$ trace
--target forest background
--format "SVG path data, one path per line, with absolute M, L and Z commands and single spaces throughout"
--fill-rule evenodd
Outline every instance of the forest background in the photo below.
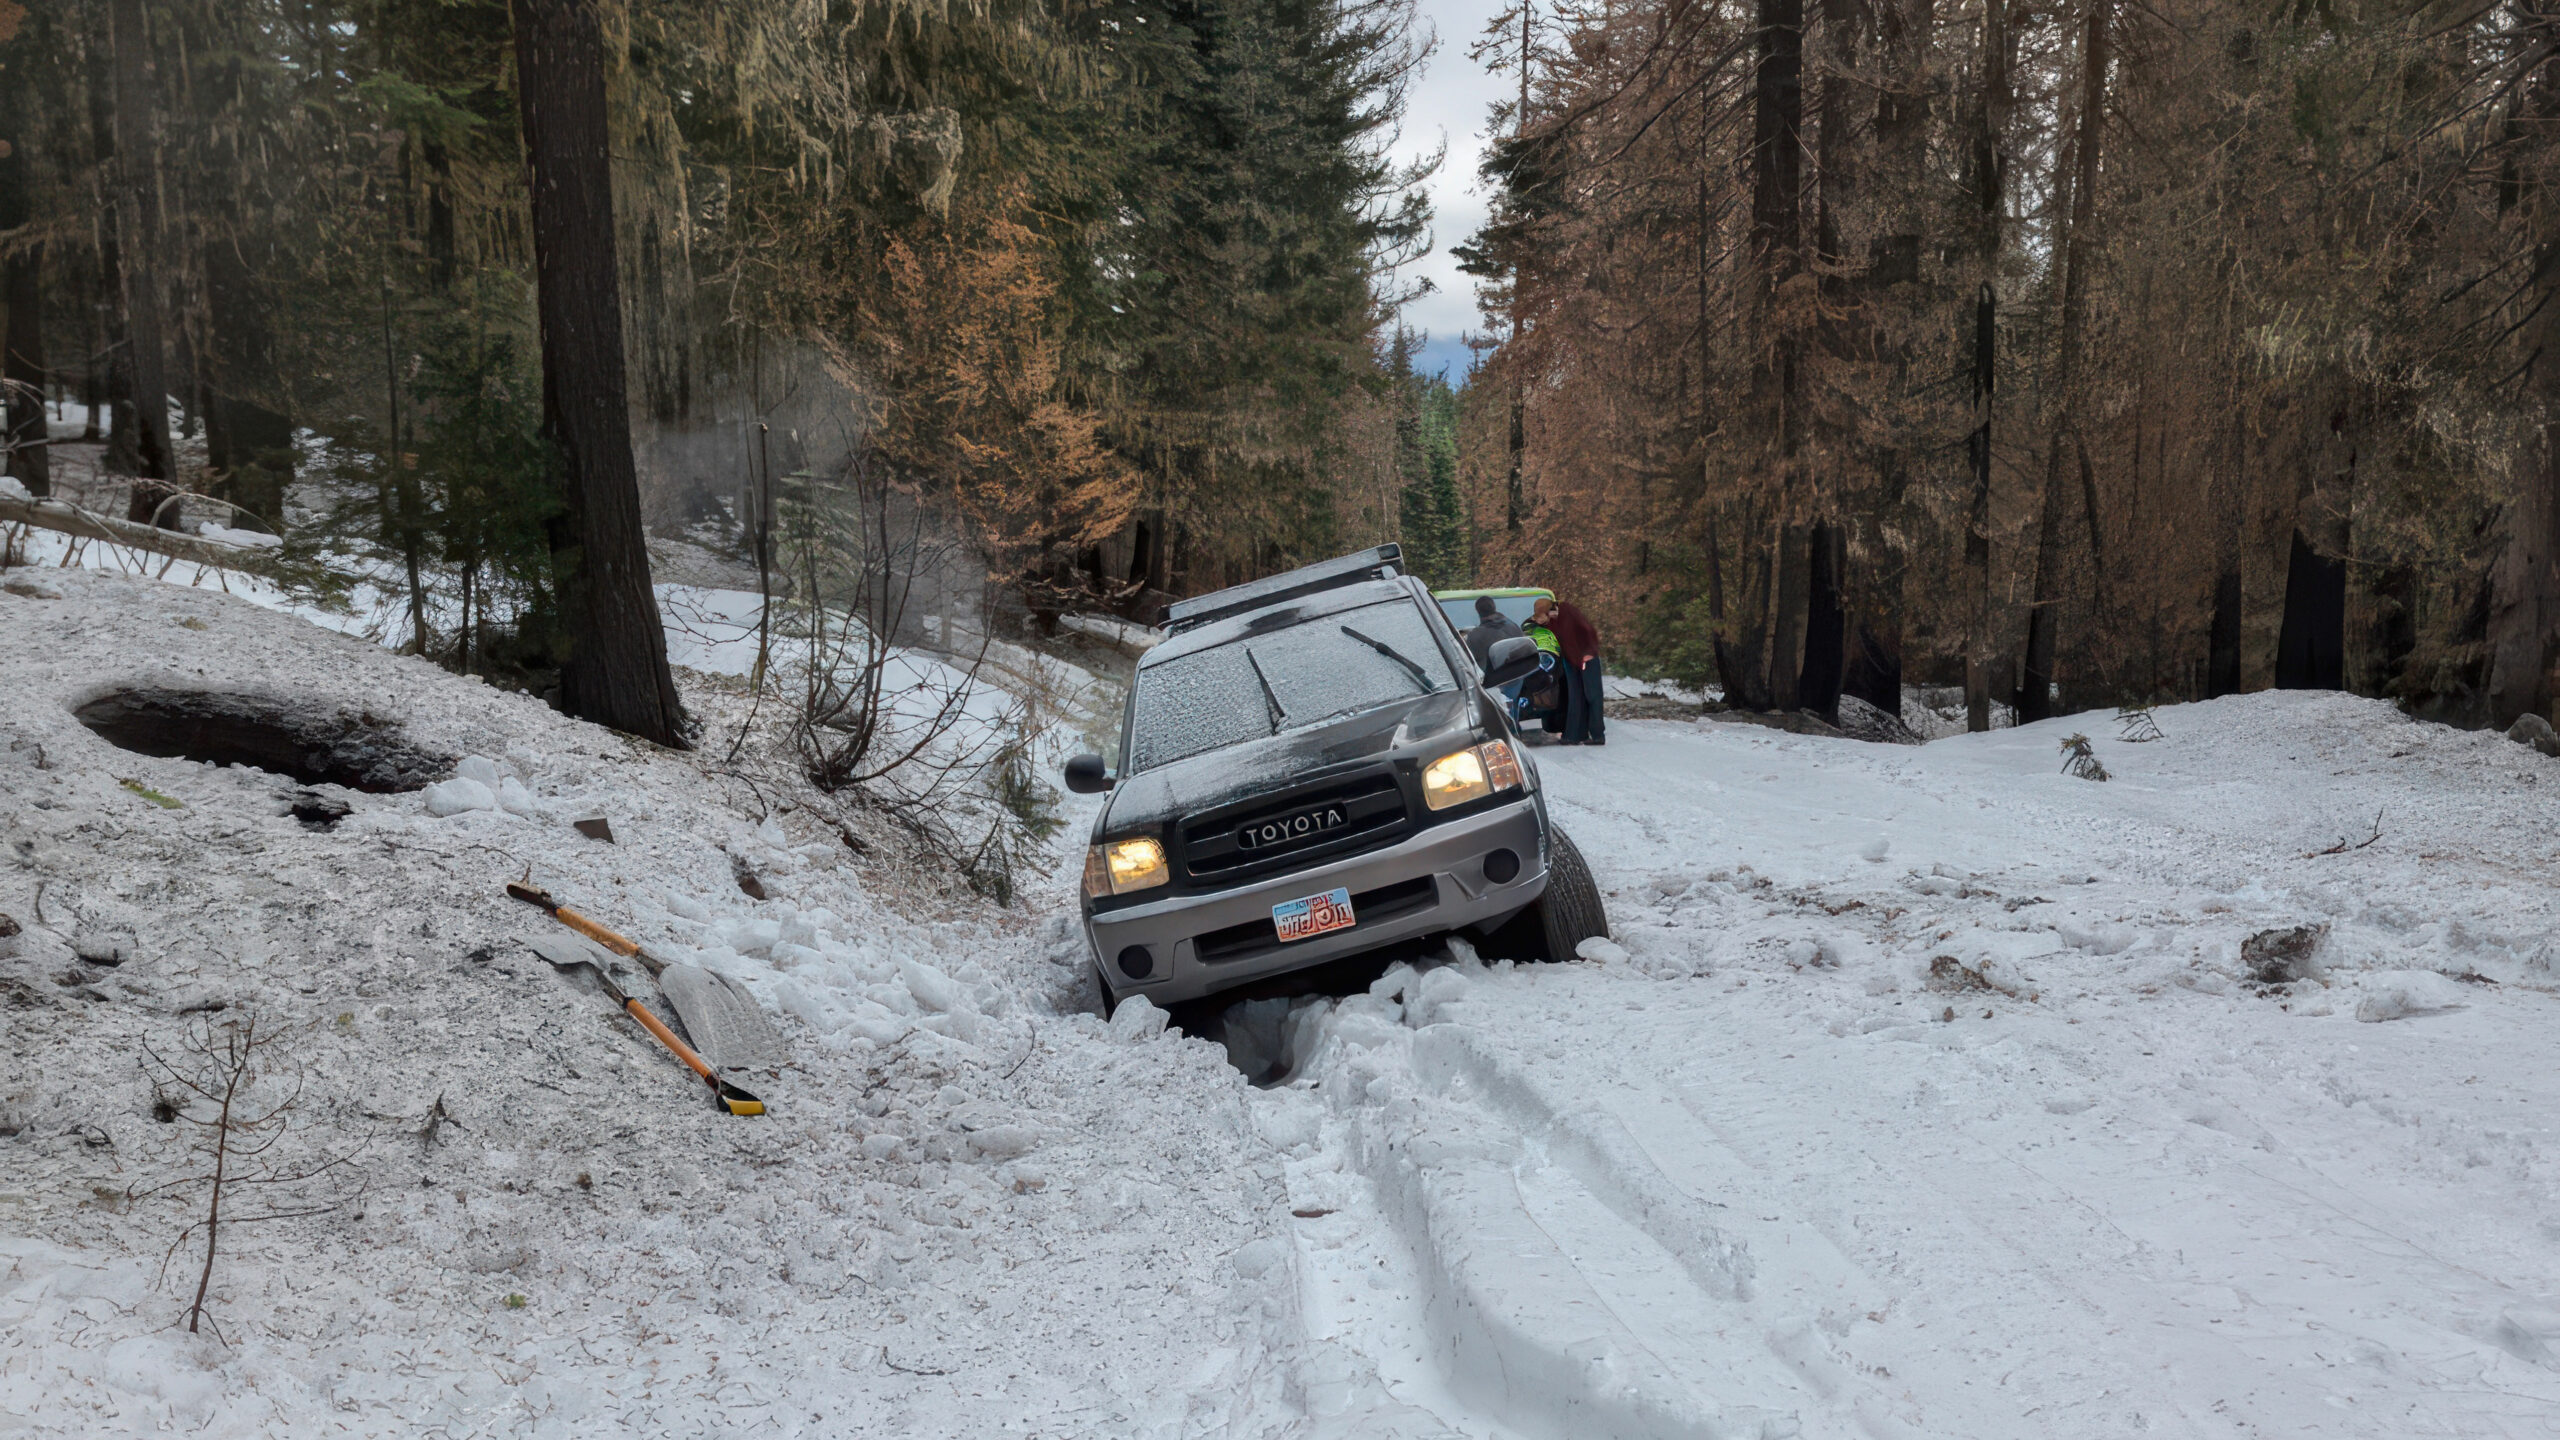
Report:
M 1430 231 L 1421 167 L 1393 159 L 1405 93 L 1432 40 L 1406 0 L 997 0 L 938 6 L 822 0 L 613 0 L 596 6 L 629 423 L 648 528 L 753 557 L 793 495 L 858 474 L 956 526 L 1005 609 L 1036 625 L 1077 609 L 1146 617 L 1165 599 L 1389 538 L 1434 582 L 1544 583 L 1587 605 L 1621 666 L 1721 686 L 1729 704 L 1836 716 L 1845 696 L 1898 712 L 1905 683 L 1965 686 L 1973 719 L 2290 685 L 2351 688 L 2471 724 L 2550 712 L 2560 651 L 2552 164 L 2560 23 L 2537 5 L 2173 0 L 1642 0 L 1512 7 L 1460 47 L 1487 75 L 1491 220 L 1459 247 L 1485 316 L 1465 375 L 1422 375 L 1400 311 Z M 74 401 L 146 517 L 165 486 L 216 493 L 296 547 L 360 548 L 407 578 L 414 649 L 496 678 L 539 677 L 560 651 L 560 463 L 546 417 L 513 13 L 493 0 L 0 0 L 0 268 L 13 475 L 47 489 L 46 405 Z

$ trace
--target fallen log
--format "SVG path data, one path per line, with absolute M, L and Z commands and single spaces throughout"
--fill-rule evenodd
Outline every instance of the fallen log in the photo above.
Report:
M 106 516 L 54 499 L 27 499 L 0 494 L 0 525 L 20 524 L 143 551 L 211 568 L 242 571 L 281 580 L 284 569 L 277 557 L 264 549 L 218 542 L 180 532 Z

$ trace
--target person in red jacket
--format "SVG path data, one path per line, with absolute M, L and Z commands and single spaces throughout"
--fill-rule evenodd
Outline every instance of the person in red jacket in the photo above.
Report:
M 1566 725 L 1560 744 L 1605 745 L 1605 725 L 1602 702 L 1603 670 L 1597 629 L 1579 609 L 1568 602 L 1542 597 L 1533 606 L 1533 618 L 1552 632 L 1559 643 L 1566 687 Z

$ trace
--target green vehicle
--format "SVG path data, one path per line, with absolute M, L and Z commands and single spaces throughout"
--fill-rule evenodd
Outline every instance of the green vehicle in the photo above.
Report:
M 1532 622 L 1533 607 L 1538 599 L 1554 599 L 1552 591 L 1542 587 L 1498 587 L 1434 591 L 1433 597 L 1454 629 L 1462 635 L 1480 623 L 1475 602 L 1481 597 L 1493 597 L 1498 612 L 1519 625 L 1541 652 L 1540 671 L 1519 682 L 1515 693 L 1507 688 L 1515 722 L 1525 730 L 1534 723 L 1547 734 L 1560 733 L 1564 727 L 1564 687 L 1559 681 L 1560 645 L 1551 631 Z
M 1535 600 L 1553 598 L 1553 591 L 1538 587 L 1500 587 L 1435 591 L 1433 597 L 1456 630 L 1462 634 L 1479 623 L 1474 601 L 1481 597 L 1493 597 L 1502 616 L 1528 629 Z M 1550 634 L 1540 641 L 1542 649 L 1554 652 L 1557 648 Z

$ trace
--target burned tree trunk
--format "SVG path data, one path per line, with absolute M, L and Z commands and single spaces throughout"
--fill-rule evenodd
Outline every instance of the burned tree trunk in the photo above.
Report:
M 2344 644 L 2346 609 L 2346 561 L 2321 554 L 2298 529 L 2293 536 L 2274 678 L 2276 688 L 2342 690 L 2344 683 Z
M 1836 722 L 1843 688 L 1847 636 L 1844 589 L 1846 549 L 1843 529 L 1825 522 L 1811 528 L 1807 569 L 1809 591 L 1798 693 L 1798 708 Z
M 50 495 L 49 445 L 42 390 L 48 380 L 41 324 L 43 244 L 25 241 L 0 260 L 0 303 L 7 311 L 5 332 L 0 332 L 0 385 L 5 385 L 7 468 L 36 497 Z M 33 215 L 30 149 L 33 109 L 26 72 L 34 60 L 31 44 L 23 37 L 5 49 L 15 75 L 0 86 L 0 174 L 0 233 L 27 226 Z
M 2101 162 L 2110 42 L 2109 0 L 2090 0 L 2084 33 L 2074 181 L 2062 258 L 2063 270 L 2056 359 L 2052 383 L 2056 409 L 2046 457 L 2028 637 L 2018 701 L 2020 723 L 2049 718 L 2054 712 L 2055 669 L 2059 618 L 2065 469 L 2079 444 L 2079 362 L 2088 305 L 2090 251 Z
M 122 276 L 128 371 L 132 378 L 136 474 L 146 479 L 171 480 L 174 476 L 167 409 L 169 394 L 161 291 L 157 263 L 161 230 L 157 169 L 158 143 L 153 63 L 142 0 L 109 0 L 108 13 L 114 74 L 115 204 Z
M 565 571 L 564 615 L 569 649 L 561 675 L 562 706 L 569 713 L 672 748 L 687 745 L 651 581 L 629 426 L 613 218 L 603 43 L 592 0 L 517 0 L 513 16 L 519 103 L 528 163 L 542 355 L 544 429 L 558 457 L 564 512 L 555 544 Z
M 198 84 L 203 121 L 218 138 L 206 202 L 200 255 L 206 334 L 201 356 L 208 488 L 273 527 L 281 527 L 284 494 L 292 478 L 295 461 L 290 417 L 254 397 L 276 393 L 273 341 L 253 270 L 242 250 L 246 240 L 240 191 L 244 181 L 236 118 L 241 104 L 241 64 L 236 55 L 208 68 Z
M 2010 46 L 2004 0 L 1984 0 L 1981 28 L 1981 89 L 1970 110 L 1966 168 L 1975 203 L 1974 254 L 1979 277 L 1973 302 L 1970 386 L 1974 423 L 1967 440 L 1971 493 L 1966 515 L 1964 563 L 1968 608 L 1964 667 L 1968 731 L 1982 732 L 1990 729 L 1992 633 L 1992 594 L 1990 582 L 1990 515 L 1994 405 L 1996 397 L 1997 277 L 2006 171 L 2003 142 L 2012 96 L 2009 75 Z
M 2554 704 L 2554 668 L 2560 666 L 2560 423 L 2545 423 L 2519 456 L 2515 501 L 2505 513 L 2503 543 L 2489 580 L 2487 721 L 2503 728 L 2528 712 L 2550 718 Z M 2540 389 L 2560 388 L 2547 380 Z

